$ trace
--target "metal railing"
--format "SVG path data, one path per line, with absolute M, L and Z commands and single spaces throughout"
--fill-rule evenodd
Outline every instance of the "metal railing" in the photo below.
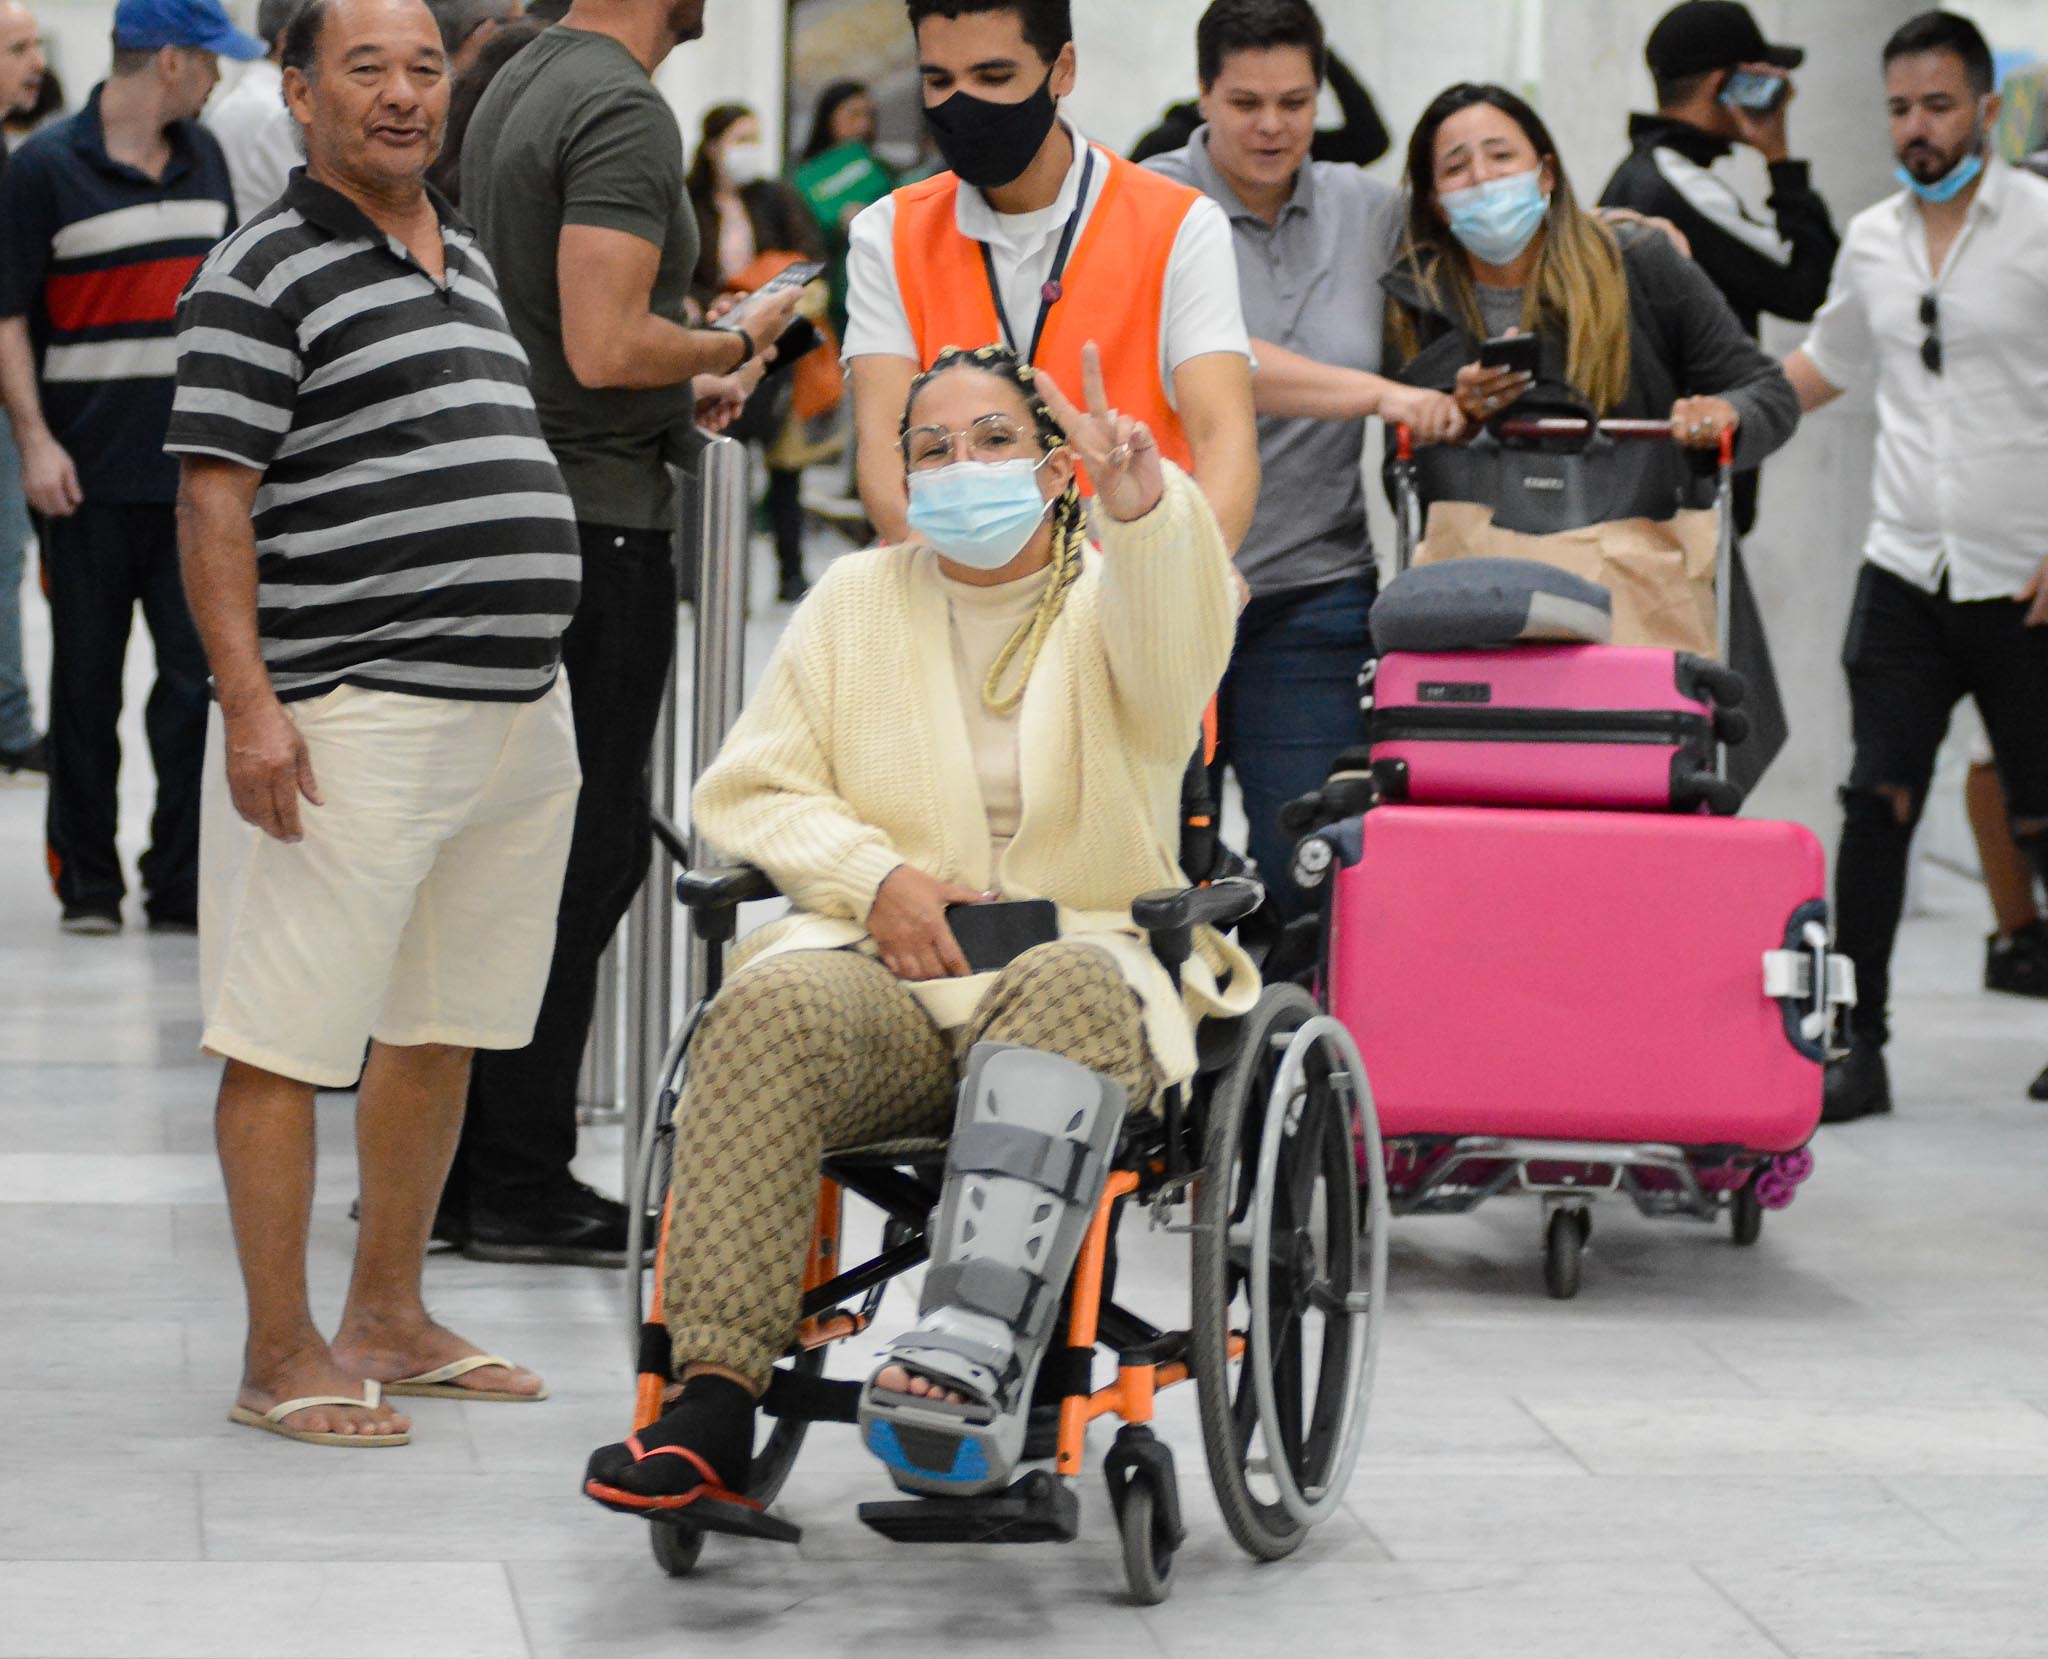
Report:
M 749 455 L 744 443 L 700 433 L 701 442 L 678 477 L 678 566 L 697 568 L 693 649 L 687 670 L 679 643 L 656 731 L 649 775 L 656 834 L 648 873 L 600 965 L 594 1017 L 579 1082 L 579 1116 L 585 1123 L 618 1122 L 624 1127 L 624 1191 L 632 1192 L 638 1147 L 679 1009 L 675 969 L 675 879 L 681 863 L 703 854 L 697 837 L 676 827 L 680 784 L 676 763 L 684 672 L 692 676 L 690 778 L 706 768 L 739 713 L 745 685 L 745 634 L 750 561 Z M 705 954 L 693 933 L 685 958 L 682 1006 L 690 1006 L 704 981 Z

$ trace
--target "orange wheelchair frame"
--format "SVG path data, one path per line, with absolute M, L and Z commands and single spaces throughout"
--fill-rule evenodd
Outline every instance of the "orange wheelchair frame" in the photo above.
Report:
M 918 1497 L 860 1505 L 863 1522 L 903 1543 L 1068 1541 L 1079 1534 L 1078 1494 L 1089 1424 L 1113 1416 L 1121 1425 L 1104 1463 L 1131 1592 L 1141 1603 L 1164 1600 L 1185 1530 L 1171 1451 L 1151 1430 L 1158 1391 L 1195 1380 L 1212 1487 L 1233 1536 L 1251 1555 L 1271 1559 L 1291 1552 L 1334 1509 L 1355 1461 L 1376 1348 L 1385 1268 L 1384 1226 L 1370 1205 L 1361 1225 L 1356 1169 L 1361 1134 L 1378 1146 L 1363 1070 L 1347 1035 L 1295 986 L 1268 987 L 1252 1014 L 1202 1027 L 1203 1065 L 1191 1089 L 1166 1089 L 1159 1114 L 1135 1115 L 1079 1250 L 1062 1320 L 1067 1342 L 1043 1358 L 1037 1400 L 1058 1399 L 1052 1467 L 1030 1467 L 1005 1491 L 977 1497 Z M 926 1260 L 925 1230 L 940 1193 L 946 1143 L 942 1139 L 836 1151 L 824 1157 L 796 1336 L 762 1403 L 772 1427 L 755 1453 L 741 1514 L 730 1504 L 649 1516 L 656 1561 L 673 1576 L 692 1571 L 708 1530 L 795 1541 L 799 1529 L 766 1511 L 782 1491 L 809 1422 L 855 1422 L 860 1384 L 823 1377 L 825 1351 L 869 1328 L 888 1283 Z M 739 904 L 775 894 L 758 870 L 689 871 L 677 889 L 709 951 L 706 997 L 677 1043 L 642 1153 L 644 1199 L 661 1185 L 696 1020 L 719 988 Z M 1161 1331 L 1108 1296 L 1115 1223 L 1132 1199 L 1192 1240 L 1195 1280 L 1190 1329 Z M 1132 913 L 1176 983 L 1199 925 L 1230 926 L 1259 904 L 1257 883 L 1232 879 L 1144 896 Z M 660 1289 L 673 1211 L 664 1201 L 653 1283 L 640 1332 L 634 1432 L 659 1418 L 674 1384 Z M 885 1220 L 879 1253 L 849 1268 L 840 1260 L 847 1193 L 877 1206 Z M 1096 1347 L 1115 1350 L 1115 1380 L 1093 1386 Z

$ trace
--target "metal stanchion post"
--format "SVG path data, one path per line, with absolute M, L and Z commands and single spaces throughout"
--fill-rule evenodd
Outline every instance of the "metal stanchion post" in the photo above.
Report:
M 660 835 L 656 835 L 647 875 L 629 910 L 625 1007 L 624 1085 L 622 1095 L 627 1191 L 632 1190 L 641 1139 L 675 1018 L 674 985 L 675 865 Z M 650 761 L 649 780 L 653 813 L 672 823 L 676 807 L 677 785 L 675 762 L 679 697 L 676 676 L 672 670 L 664 694 Z M 679 546 L 678 558 L 690 556 L 692 547 Z
M 618 1022 L 622 965 L 622 935 L 616 935 L 599 961 L 592 1020 L 586 1048 L 585 1070 L 590 1082 L 589 1092 L 583 1099 L 581 1117 L 587 1123 L 615 1120 L 620 1107 Z
M 701 455 L 701 519 L 704 554 L 698 578 L 691 769 L 693 779 L 706 770 L 738 715 L 744 697 L 745 631 L 751 562 L 749 456 L 746 446 L 728 438 L 711 440 Z M 691 1006 L 703 995 L 708 961 L 707 949 L 692 929 L 687 940 L 685 999 Z M 688 841 L 693 864 L 704 862 L 709 851 L 693 824 Z
M 751 545 L 747 447 L 734 440 L 700 434 L 704 441 L 694 455 L 695 475 L 680 497 L 678 559 L 696 563 L 690 780 L 702 774 L 738 714 L 744 693 L 745 630 Z M 674 865 L 659 834 L 649 877 L 636 901 L 628 1061 L 633 1077 L 628 1099 L 625 1144 L 629 1266 L 626 1279 L 628 1329 L 637 1341 L 642 1308 L 647 1186 L 640 1165 L 649 1154 L 655 1091 L 660 1088 L 677 1019 L 673 981 Z M 673 823 L 678 791 L 674 763 L 678 725 L 680 652 L 664 705 L 652 776 L 656 812 Z M 684 1007 L 692 1007 L 702 996 L 707 958 L 693 928 L 688 934 Z M 691 862 L 701 862 L 707 851 L 693 827 L 687 838 Z

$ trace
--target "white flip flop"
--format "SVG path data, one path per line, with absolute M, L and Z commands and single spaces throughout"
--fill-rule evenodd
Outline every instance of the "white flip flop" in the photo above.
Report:
M 409 1445 L 411 1433 L 355 1434 L 295 1429 L 284 1420 L 299 1411 L 318 1406 L 342 1406 L 374 1411 L 380 1403 L 384 1390 L 375 1379 L 366 1380 L 364 1396 L 356 1399 L 338 1395 L 301 1397 L 282 1402 L 262 1414 L 236 1403 L 229 1412 L 229 1421 L 305 1444 L 368 1449 Z
M 497 1355 L 478 1353 L 426 1372 L 386 1383 L 383 1390 L 387 1395 L 477 1401 L 491 1403 L 523 1403 L 536 1402 L 548 1398 L 545 1386 L 534 1394 L 463 1387 L 455 1380 L 487 1366 L 518 1370 L 511 1361 Z

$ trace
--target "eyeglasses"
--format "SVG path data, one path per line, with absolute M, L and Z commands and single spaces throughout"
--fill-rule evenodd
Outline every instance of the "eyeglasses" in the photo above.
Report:
M 1004 414 L 991 414 L 978 418 L 966 430 L 957 432 L 938 425 L 916 426 L 904 434 L 900 445 L 907 469 L 914 472 L 932 470 L 951 464 L 964 445 L 966 457 L 972 461 L 993 464 L 1028 456 L 1036 446 L 1036 430 Z
M 1922 296 L 1919 308 L 1919 322 L 1928 331 L 1920 346 L 1921 361 L 1929 373 L 1938 376 L 1942 374 L 1944 365 L 1943 346 L 1939 331 L 1939 316 L 1936 295 L 1930 292 Z

